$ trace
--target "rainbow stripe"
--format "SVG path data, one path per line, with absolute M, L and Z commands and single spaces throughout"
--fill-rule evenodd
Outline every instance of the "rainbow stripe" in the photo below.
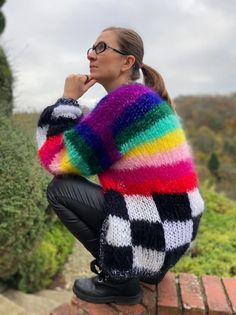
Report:
M 108 94 L 101 100 L 90 114 L 84 117 L 72 127 L 57 135 L 48 136 L 39 150 L 39 156 L 43 166 L 54 175 L 68 173 L 86 175 L 98 174 L 100 181 L 105 189 L 111 188 L 128 195 L 133 193 L 150 194 L 154 191 L 172 193 L 189 191 L 197 187 L 197 178 L 191 152 L 179 119 L 167 102 L 149 88 L 141 84 L 131 84 L 121 86 Z

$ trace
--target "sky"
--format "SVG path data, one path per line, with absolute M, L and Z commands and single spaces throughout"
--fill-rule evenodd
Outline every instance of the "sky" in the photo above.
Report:
M 236 91 L 236 0 L 147 0 L 143 1 L 137 0 L 68 0 L 64 1 L 54 0 L 7 0 L 2 9 L 7 21 L 5 30 L 0 39 L 0 43 L 4 47 L 13 70 L 15 80 L 14 85 L 15 111 L 35 111 L 39 112 L 62 96 L 65 78 L 71 74 L 84 74 L 89 73 L 88 61 L 86 57 L 87 48 L 91 47 L 102 30 L 109 26 L 119 26 L 131 28 L 138 32 L 143 39 L 145 52 L 143 61 L 160 72 L 164 78 L 168 92 L 172 98 L 182 95 L 197 94 L 228 94 Z M 96 84 L 79 100 L 82 105 L 88 105 L 92 107 L 106 92 L 102 86 Z

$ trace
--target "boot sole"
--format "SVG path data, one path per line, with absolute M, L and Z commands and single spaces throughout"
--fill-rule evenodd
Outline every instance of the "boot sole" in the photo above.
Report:
M 80 291 L 76 290 L 76 287 L 73 287 L 73 291 L 75 295 L 79 298 L 88 302 L 91 302 L 97 304 L 104 304 L 109 303 L 122 304 L 131 305 L 138 304 L 141 302 L 142 298 L 142 291 L 138 294 L 137 295 L 128 297 L 129 296 L 116 296 L 98 297 L 88 296 L 88 295 Z

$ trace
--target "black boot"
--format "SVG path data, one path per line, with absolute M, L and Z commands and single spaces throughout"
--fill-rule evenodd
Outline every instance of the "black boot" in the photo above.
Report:
M 123 281 L 113 279 L 101 271 L 97 276 L 89 278 L 83 279 L 78 279 L 74 281 L 73 291 L 77 297 L 83 300 L 94 303 L 105 303 L 128 304 L 137 304 L 141 302 L 142 297 L 142 293 L 139 282 L 139 279 L 135 278 Z M 94 260 L 91 264 L 91 269 L 92 271 L 96 270 L 94 266 Z M 98 273 L 97 271 L 94 272 Z

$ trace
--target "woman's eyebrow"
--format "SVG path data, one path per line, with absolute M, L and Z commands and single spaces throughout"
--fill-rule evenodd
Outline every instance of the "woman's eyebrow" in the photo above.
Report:
M 101 40 L 99 41 L 92 46 L 94 47 L 98 45 L 98 44 L 103 43 L 107 44 L 105 41 Z
M 93 43 L 92 47 L 93 49 L 96 45 L 97 47 L 97 44 L 101 43 L 99 42 L 94 44 Z

